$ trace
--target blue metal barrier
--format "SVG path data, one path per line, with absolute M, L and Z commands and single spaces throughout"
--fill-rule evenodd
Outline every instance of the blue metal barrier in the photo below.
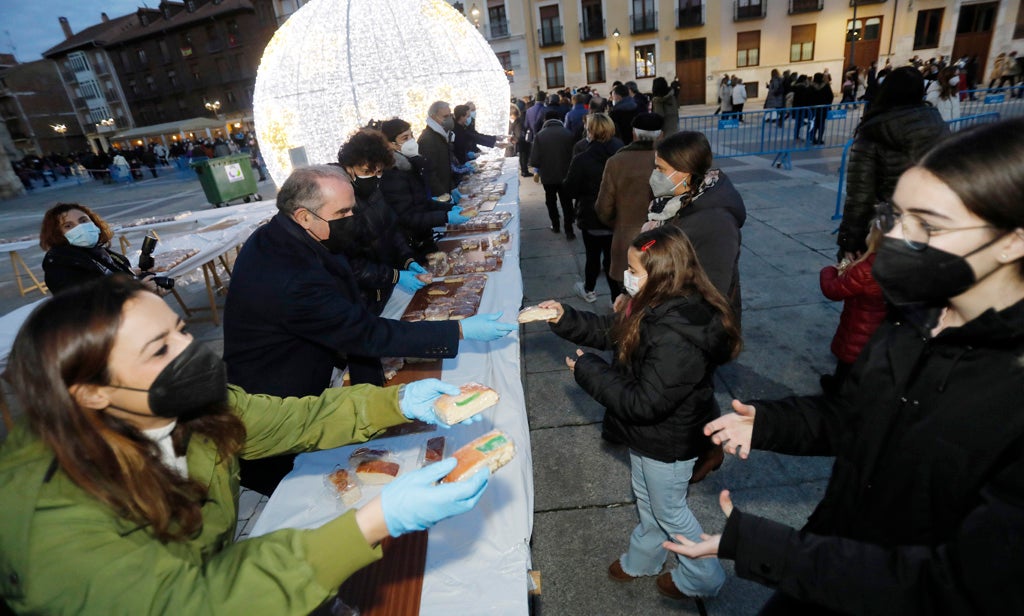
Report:
M 964 91 L 961 103 L 961 116 L 978 116 L 990 113 L 997 113 L 1003 118 L 1010 118 L 1024 116 L 1024 84 L 1011 87 Z
M 708 138 L 714 156 L 722 158 L 775 154 L 774 166 L 792 169 L 791 152 L 841 147 L 852 134 L 860 120 L 864 102 L 854 102 L 810 107 L 771 109 L 717 115 L 684 117 L 680 119 L 680 130 L 701 132 Z
M 851 138 L 844 147 L 839 170 L 839 181 L 835 209 L 831 220 L 838 220 L 842 218 L 844 202 L 844 192 L 846 180 L 846 174 L 849 151 L 855 141 Z M 970 116 L 966 116 L 947 122 L 951 132 L 955 132 L 965 128 L 999 121 L 1001 115 L 996 112 L 990 112 Z M 839 230 L 835 229 L 833 233 Z

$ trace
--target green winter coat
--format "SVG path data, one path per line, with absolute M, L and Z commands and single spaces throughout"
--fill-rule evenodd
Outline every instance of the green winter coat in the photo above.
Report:
M 188 541 L 163 544 L 142 527 L 128 521 L 77 487 L 61 470 L 53 471 L 54 454 L 21 422 L 0 447 L 0 593 L 14 612 L 40 614 L 112 615 L 116 614 L 261 615 L 307 614 L 328 598 L 349 575 L 381 557 L 381 549 L 367 544 L 351 511 L 315 530 L 281 530 L 233 544 L 239 499 L 238 459 L 218 460 L 215 445 L 204 437 L 192 437 L 187 448 L 189 475 L 208 485 L 208 501 L 202 508 L 204 524 L 198 535 Z M 242 457 L 253 458 L 335 447 L 372 438 L 388 427 L 408 421 L 399 411 L 397 387 L 383 389 L 367 385 L 326 390 L 320 397 L 282 398 L 250 394 L 230 386 L 229 403 L 246 426 L 247 438 Z

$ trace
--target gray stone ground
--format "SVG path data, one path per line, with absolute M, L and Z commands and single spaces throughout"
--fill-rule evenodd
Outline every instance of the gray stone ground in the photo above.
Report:
M 541 612 L 547 615 L 698 614 L 694 602 L 673 602 L 657 595 L 653 578 L 622 584 L 608 580 L 606 566 L 623 551 L 636 518 L 628 478 L 627 452 L 607 446 L 600 439 L 601 408 L 576 387 L 561 359 L 575 348 L 551 334 L 543 324 L 530 324 L 522 335 L 523 369 L 535 472 L 534 565 L 542 574 Z M 726 409 L 732 396 L 744 400 L 815 392 L 818 376 L 834 367 L 828 348 L 840 307 L 823 299 L 818 289 L 817 273 L 834 255 L 831 217 L 837 190 L 839 150 L 794 155 L 793 171 L 773 169 L 770 159 L 748 158 L 715 161 L 732 176 L 748 207 L 740 265 L 743 284 L 745 349 L 738 360 L 720 370 L 717 380 L 720 404 Z M 688 502 L 707 532 L 719 532 L 724 521 L 717 503 L 719 490 L 729 488 L 738 507 L 799 526 L 820 498 L 830 470 L 829 459 L 789 457 L 757 452 L 746 461 L 727 459 L 722 469 L 691 490 Z M 131 186 L 63 185 L 0 203 L 0 238 L 36 233 L 42 212 L 56 201 L 75 200 L 99 208 L 104 216 L 115 221 L 207 207 L 195 179 L 181 180 L 170 174 Z M 528 181 L 522 184 L 522 266 L 527 304 L 554 297 L 578 307 L 608 310 L 611 306 L 604 281 L 598 281 L 599 301 L 591 307 L 573 295 L 572 284 L 582 276 L 583 250 L 581 239 L 571 243 L 549 231 L 541 186 Z M 770 593 L 767 589 L 732 576 L 731 565 L 725 564 L 730 576 L 719 597 L 705 602 L 709 615 L 753 615 Z M 21 299 L 14 287 L 10 267 L 0 268 L 0 315 L 39 297 L 37 293 Z M 247 492 L 242 499 L 239 534 L 244 537 L 266 500 Z M 206 322 L 189 326 L 196 336 L 220 347 L 222 330 Z M 198 284 L 184 287 L 186 299 L 200 303 L 203 291 Z M 38 274 L 40 250 L 22 253 Z M 273 187 L 268 183 L 260 185 L 265 198 L 272 198 Z

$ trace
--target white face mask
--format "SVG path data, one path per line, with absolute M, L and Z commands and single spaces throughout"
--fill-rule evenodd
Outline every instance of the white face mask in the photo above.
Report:
M 623 278 L 623 287 L 631 297 L 638 294 L 642 285 L 641 282 L 647 278 L 646 274 L 643 276 L 637 276 L 627 269 L 624 271 Z
M 410 138 L 401 145 L 400 149 L 401 153 L 407 157 L 411 158 L 414 157 L 419 156 L 418 143 L 416 140 Z
M 960 78 L 959 80 L 959 76 L 955 76 L 951 78 L 950 77 L 949 82 L 948 82 L 950 86 L 955 87 L 959 84 Z

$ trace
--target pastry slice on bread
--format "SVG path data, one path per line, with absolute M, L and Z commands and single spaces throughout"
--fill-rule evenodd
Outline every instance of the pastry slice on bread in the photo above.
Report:
M 443 479 L 441 483 L 449 483 L 459 481 L 470 477 L 483 467 L 489 467 L 492 473 L 512 460 L 516 454 L 514 444 L 508 436 L 499 430 L 494 430 L 472 441 L 458 450 L 454 455 L 457 462 L 456 468 Z
M 453 425 L 473 416 L 494 405 L 499 401 L 500 396 L 494 389 L 478 383 L 470 382 L 461 386 L 459 395 L 442 395 L 434 402 L 434 409 L 439 419 L 449 425 Z

